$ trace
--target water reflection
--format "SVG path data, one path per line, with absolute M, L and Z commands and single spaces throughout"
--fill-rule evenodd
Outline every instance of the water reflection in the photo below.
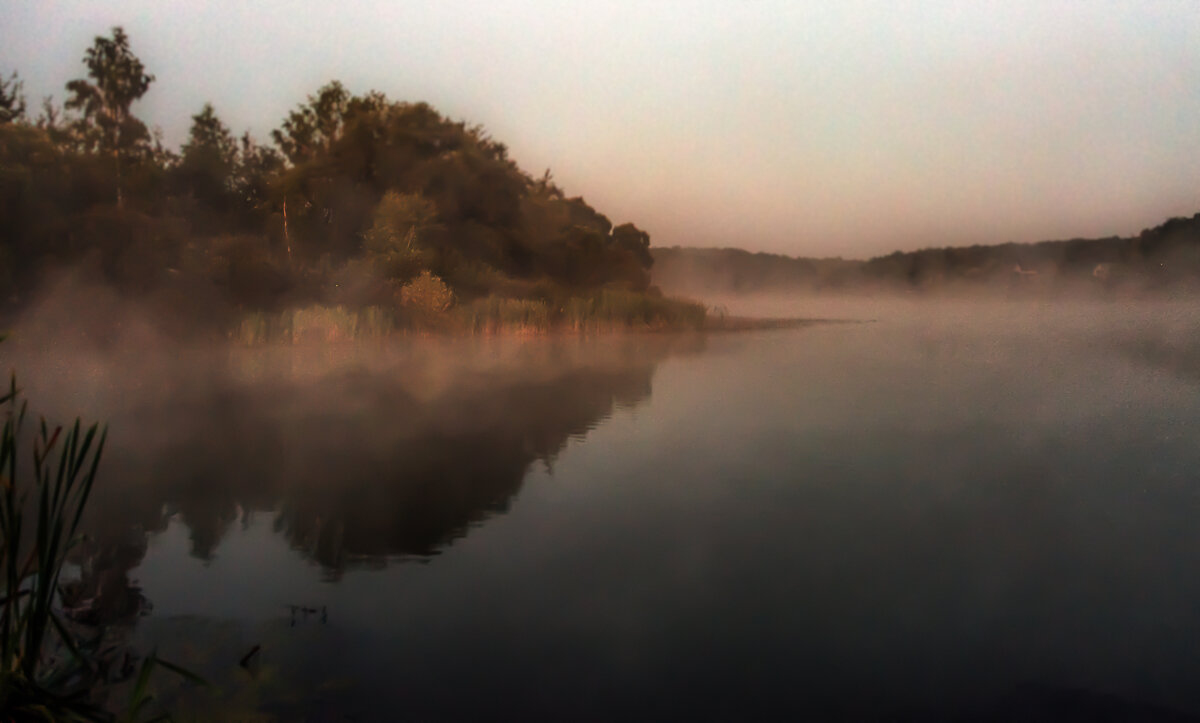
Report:
M 80 597 L 114 600 L 110 617 L 133 612 L 127 601 L 137 592 L 127 576 L 145 554 L 147 534 L 164 530 L 174 516 L 188 528 L 192 556 L 211 560 L 228 530 L 263 513 L 274 516 L 274 529 L 333 579 L 354 566 L 377 566 L 395 559 L 430 557 L 483 521 L 508 509 L 533 463 L 550 466 L 570 439 L 587 433 L 621 406 L 634 406 L 649 397 L 655 368 L 668 355 L 696 351 L 703 342 L 699 337 L 644 337 L 597 340 L 561 339 L 425 344 L 422 348 L 244 350 L 182 359 L 147 380 L 144 368 L 123 376 L 115 368 L 106 370 L 107 399 L 120 401 L 111 412 L 112 440 L 86 525 L 92 534 Z
M 422 402 L 400 388 L 370 393 L 370 404 L 351 420 L 305 416 L 296 420 L 283 445 L 290 453 L 277 467 L 288 470 L 282 507 L 274 525 L 297 547 L 331 571 L 341 571 L 349 564 L 397 556 L 429 556 L 493 514 L 505 511 L 518 491 L 531 463 L 539 460 L 550 464 L 571 436 L 584 433 L 609 416 L 617 402 L 636 403 L 649 396 L 654 363 L 645 361 L 628 368 L 571 368 L 544 380 L 493 379 L 479 387 Z
M 285 720 L 319 717 L 326 710 L 357 719 L 601 719 L 1090 720 L 1106 709 L 1131 720 L 1171 719 L 1171 711 L 1200 712 L 1196 694 L 1200 549 L 1194 469 L 1200 468 L 1200 417 L 1188 364 L 1197 314 L 1155 307 L 1106 316 L 1068 306 L 1031 323 L 1030 308 L 933 308 L 871 324 L 710 337 L 705 355 L 660 363 L 682 349 L 646 338 L 608 343 L 419 344 L 368 354 L 341 348 L 228 355 L 214 362 L 174 364 L 168 376 L 139 358 L 94 367 L 103 384 L 75 385 L 64 409 L 75 410 L 85 386 L 116 435 L 93 528 L 107 545 L 108 584 L 132 586 L 130 560 L 159 609 L 137 626 L 137 639 L 233 690 L 247 714 L 196 714 L 199 721 L 274 713 Z M 256 648 L 262 676 L 253 679 L 239 663 Z M 434 565 L 394 565 L 441 551 Z M 1169 352 L 1129 352 L 1124 339 Z M 635 408 L 588 432 L 622 405 Z M 385 564 L 384 574 L 345 571 Z M 30 397 L 56 401 L 45 387 Z

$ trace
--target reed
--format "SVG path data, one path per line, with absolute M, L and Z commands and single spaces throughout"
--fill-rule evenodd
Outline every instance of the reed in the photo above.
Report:
M 556 330 L 567 330 L 586 333 L 625 330 L 684 331 L 704 329 L 709 311 L 703 304 L 649 293 L 619 289 L 603 289 L 586 296 L 567 296 L 562 289 L 536 287 L 547 298 L 531 297 L 518 298 L 496 294 L 468 301 L 457 300 L 437 277 L 430 275 L 407 286 L 398 307 L 369 306 L 356 310 L 348 307 L 315 305 L 276 313 L 258 311 L 245 314 L 229 335 L 235 342 L 249 346 L 271 343 L 334 342 L 383 337 L 400 330 L 447 333 L 460 332 L 475 334 L 516 333 L 543 333 Z
M 245 314 L 229 335 L 232 341 L 247 347 L 277 342 L 331 342 L 383 337 L 395 330 L 397 326 L 396 314 L 392 310 L 378 306 L 368 306 L 357 310 L 342 306 L 311 305 L 278 313 L 256 311 Z
M 577 331 L 598 331 L 617 328 L 664 330 L 698 330 L 703 328 L 708 310 L 703 304 L 638 292 L 612 289 L 605 289 L 594 296 L 570 298 L 563 307 L 563 320 L 566 326 Z
M 551 325 L 551 315 L 549 306 L 541 300 L 505 298 L 494 295 L 457 307 L 456 313 L 461 324 L 467 330 L 473 333 L 494 333 L 505 331 L 531 332 L 535 333 L 547 331 Z
M 78 526 L 94 483 L 107 432 L 97 424 L 84 428 L 78 418 L 70 427 L 50 427 L 42 419 L 35 434 L 32 458 L 32 483 L 23 482 L 23 466 L 18 464 L 18 449 L 27 410 L 12 376 L 7 392 L 0 396 L 5 421 L 0 436 L 0 575 L 4 579 L 0 607 L 0 709 L 12 711 L 14 716 L 92 720 L 103 719 L 102 711 L 86 700 L 87 689 L 69 686 L 87 671 L 87 663 L 55 606 L 61 606 L 59 579 L 68 554 L 79 542 Z M 53 654 L 65 650 L 67 656 Z
M 107 681 L 109 663 L 93 648 L 102 636 L 84 642 L 62 615 L 61 573 L 71 551 L 83 540 L 78 528 L 94 485 L 108 430 L 97 423 L 84 427 L 78 418 L 69 426 L 51 426 L 41 419 L 33 436 L 31 476 L 19 462 L 22 434 L 28 410 L 13 375 L 0 400 L 4 422 L 0 434 L 0 720 L 111 721 L 118 719 L 96 700 Z M 143 658 L 126 710 L 119 720 L 138 721 L 153 700 L 147 687 L 152 673 L 159 666 L 197 683 L 205 684 L 198 676 L 152 654 Z

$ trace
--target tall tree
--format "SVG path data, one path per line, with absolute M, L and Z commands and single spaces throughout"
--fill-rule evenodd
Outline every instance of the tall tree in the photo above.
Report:
M 267 203 L 270 182 L 284 167 L 283 157 L 272 148 L 258 144 L 247 131 L 242 135 L 234 171 L 234 188 L 249 210 L 262 210 Z
M 182 146 L 182 156 L 178 170 L 188 191 L 201 200 L 211 205 L 221 205 L 233 189 L 234 181 L 233 176 L 237 160 L 237 143 L 227 127 L 217 116 L 211 103 L 206 103 L 200 112 L 192 117 L 193 123 L 189 131 L 188 141 Z
M 137 146 L 151 140 L 146 125 L 130 113 L 130 105 L 145 94 L 155 77 L 145 72 L 143 64 L 130 50 L 128 37 L 121 27 L 114 27 L 112 38 L 96 37 L 93 46 L 86 51 L 83 61 L 88 69 L 88 79 L 76 79 L 66 84 L 70 95 L 65 106 L 82 114 L 77 126 L 78 139 L 85 149 L 112 155 L 117 176 L 117 202 L 120 207 L 124 201 L 121 177 L 122 162 Z
M 330 148 L 343 129 L 346 115 L 352 99 L 350 94 L 339 81 L 335 80 L 320 88 L 316 95 L 309 95 L 306 103 L 289 113 L 281 128 L 272 132 L 272 137 L 291 164 L 299 164 Z
M 214 160 L 228 167 L 232 168 L 237 150 L 236 143 L 228 128 L 216 114 L 211 103 L 205 103 L 200 113 L 193 116 L 193 123 L 189 131 L 189 139 L 181 148 L 184 158 L 199 156 L 212 156 Z

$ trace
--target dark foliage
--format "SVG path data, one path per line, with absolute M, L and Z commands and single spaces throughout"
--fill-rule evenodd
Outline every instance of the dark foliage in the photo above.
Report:
M 28 121 L 17 76 L 0 81 L 0 282 L 7 291 L 0 303 L 19 306 L 46 269 L 82 264 L 123 290 L 141 292 L 170 287 L 211 286 L 231 309 L 274 309 L 294 304 L 343 302 L 345 282 L 366 291 L 356 302 L 376 304 L 395 297 L 398 288 L 424 271 L 439 277 L 464 302 L 487 295 L 518 296 L 536 286 L 596 295 L 602 287 L 644 291 L 649 284 L 649 236 L 631 223 L 616 226 L 580 198 L 567 198 L 547 174 L 536 179 L 521 170 L 482 128 L 447 119 L 425 103 L 395 102 L 376 92 L 356 96 L 336 81 L 325 85 L 288 115 L 272 136 L 278 152 L 243 134 L 239 141 L 208 103 L 194 117 L 189 137 L 177 154 L 163 148 L 132 108 L 155 81 L 132 51 L 128 36 L 117 27 L 110 37 L 98 37 L 84 56 L 88 77 L 69 82 L 65 113 L 48 103 L 37 122 Z

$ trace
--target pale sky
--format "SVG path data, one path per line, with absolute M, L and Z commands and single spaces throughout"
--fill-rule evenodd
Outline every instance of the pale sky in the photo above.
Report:
M 450 118 L 482 124 L 534 176 L 548 167 L 569 195 L 581 195 L 615 222 L 632 221 L 651 232 L 653 245 L 732 246 L 797 255 L 865 257 L 897 249 L 1132 234 L 1168 218 L 1200 212 L 1200 3 L 1087 1 L 825 2 L 710 1 L 570 2 L 565 0 L 384 2 L 219 2 L 3 0 L 0 4 L 0 72 L 19 71 L 32 107 L 49 93 L 61 103 L 66 81 L 85 75 L 81 58 L 94 37 L 124 25 L 136 53 L 158 79 L 134 110 L 177 148 L 204 101 L 237 133 L 247 129 L 264 142 L 290 109 L 330 79 L 339 79 L 353 92 L 381 90 L 394 100 L 427 101 Z

